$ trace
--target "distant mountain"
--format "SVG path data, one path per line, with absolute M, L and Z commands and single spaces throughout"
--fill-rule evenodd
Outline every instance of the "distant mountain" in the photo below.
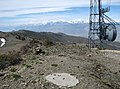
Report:
M 35 32 L 27 30 L 20 30 L 18 31 L 12 32 L 12 34 L 19 35 L 24 37 L 35 38 L 41 40 L 49 39 L 54 42 L 62 42 L 66 44 L 67 42 L 67 44 L 74 43 L 83 43 L 87 44 L 88 40 L 89 39 L 82 37 L 78 36 L 74 36 L 63 34 L 65 33 L 60 33 L 46 32 Z M 104 41 L 103 43 L 103 47 L 107 49 L 109 49 L 120 50 L 120 43 L 118 42 L 114 42 Z
M 88 23 L 84 23 L 83 21 L 81 22 L 77 21 L 79 22 L 64 22 L 60 21 L 62 22 L 51 22 L 44 24 L 31 24 L 25 25 L 11 26 L 0 26 L 0 31 L 9 31 L 16 30 L 14 31 L 21 30 L 25 29 L 37 32 L 48 32 L 59 33 L 63 33 L 69 35 L 78 36 L 87 38 L 88 37 L 89 25 Z M 120 41 L 120 25 L 117 25 L 117 29 L 118 33 L 117 37 L 117 41 Z
M 25 29 L 37 32 L 49 32 L 60 33 L 58 32 L 63 33 L 70 35 L 76 36 L 87 37 L 89 29 L 89 24 L 88 23 L 80 22 L 64 22 L 60 21 L 62 22 L 51 22 L 44 24 L 30 24 L 26 25 L 12 26 L 0 26 L 0 30 L 2 31 L 6 31 L 19 30 Z
M 11 33 L 15 35 L 19 35 L 24 37 L 35 38 L 41 40 L 49 39 L 50 40 L 54 42 L 58 42 L 69 43 L 86 43 L 87 42 L 87 38 L 77 36 L 73 36 L 67 35 L 63 33 L 59 33 L 45 32 L 36 32 L 25 30 L 21 30 L 12 32 Z
M 65 35 L 67 34 L 61 33 L 45 32 L 37 32 L 26 30 L 17 30 L 19 31 L 7 32 L 0 32 L 0 37 L 4 37 L 7 41 L 7 44 L 4 46 L 9 48 L 6 49 L 10 48 L 9 49 L 11 48 L 11 49 L 16 48 L 20 48 L 17 46 L 23 45 L 27 43 L 28 43 L 29 39 L 34 38 L 40 40 L 44 40 L 48 39 L 54 42 L 61 42 L 66 44 L 77 43 L 82 43 L 87 44 L 88 40 L 88 39 L 83 37 L 77 36 Z M 104 41 L 103 44 L 104 42 L 103 46 L 104 48 L 111 49 L 120 50 L 120 43 L 118 42 L 112 42 Z M 17 37 L 19 37 L 18 36 L 27 38 L 25 39 L 27 40 L 23 41 L 15 38 Z M 12 45 L 12 48 L 11 47 Z
M 19 31 L 5 32 L 0 32 L 0 37 L 2 37 L 6 39 L 6 45 L 5 43 L 4 47 L 0 48 L 0 53 L 3 52 L 1 53 L 6 53 L 13 50 L 18 51 L 19 51 L 21 47 L 26 46 L 24 45 L 29 44 L 30 40 L 33 39 L 37 39 L 42 41 L 49 40 L 55 43 L 58 42 L 62 42 L 64 44 L 79 43 L 85 43 L 83 44 L 87 43 L 87 38 L 82 37 L 74 36 L 67 35 L 63 33 L 59 33 L 45 32 L 37 32 L 26 30 L 17 30 Z
M 84 23 L 83 21 L 81 22 L 64 22 L 60 21 L 62 22 L 51 22 L 44 24 L 31 24 L 25 25 L 11 26 L 0 26 L 0 31 L 6 31 L 6 32 L 10 31 L 14 31 L 21 30 L 25 29 L 37 32 L 48 32 L 59 33 L 63 33 L 69 35 L 78 36 L 87 38 L 88 37 L 89 25 L 88 23 Z M 117 41 L 120 41 L 120 25 L 117 25 L 118 34 L 117 39 Z

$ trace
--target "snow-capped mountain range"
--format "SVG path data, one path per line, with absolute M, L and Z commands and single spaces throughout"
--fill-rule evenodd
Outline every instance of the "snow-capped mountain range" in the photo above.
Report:
M 77 36 L 86 37 L 87 39 L 88 35 L 89 28 L 89 24 L 87 21 L 87 23 L 83 21 L 67 21 L 69 22 L 64 21 L 60 21 L 58 22 L 53 22 L 34 24 L 29 24 L 25 25 L 27 24 L 21 25 L 14 25 L 4 26 L 0 26 L 0 31 L 7 31 L 5 32 L 9 31 L 24 30 L 29 30 L 37 32 L 49 32 L 60 33 L 64 33 L 70 35 Z M 120 35 L 120 30 L 119 32 L 120 26 L 118 25 L 117 27 L 118 31 L 118 35 L 117 40 L 119 40 L 120 38 L 119 33 Z
M 58 21 L 60 22 L 55 22 L 41 23 L 37 24 L 39 23 L 35 24 L 30 24 L 16 25 L 2 26 L 0 26 L 0 31 L 11 31 L 16 30 L 14 31 L 19 30 L 24 30 L 22 29 L 27 30 L 29 30 L 39 32 L 52 32 L 57 33 L 59 32 L 71 35 L 73 35 L 87 37 L 86 31 L 87 32 L 89 27 L 87 22 L 86 24 L 84 21 L 67 21 L 69 22 L 62 21 Z

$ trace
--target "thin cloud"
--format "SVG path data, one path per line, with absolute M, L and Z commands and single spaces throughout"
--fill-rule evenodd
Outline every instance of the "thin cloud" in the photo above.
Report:
M 88 0 L 84 1 L 86 0 L 6 0 L 4 1 L 0 1 L 0 5 L 1 3 L 0 7 L 2 7 L 2 10 L 11 9 L 25 8 L 38 7 L 58 7 L 56 6 L 63 7 L 67 7 L 80 6 L 86 4 L 86 2 L 89 3 Z
M 44 8 L 39 7 L 41 8 L 36 7 L 38 8 L 29 8 L 25 9 L 13 10 L 8 10 L 2 11 L 2 14 L 1 12 L 0 17 L 13 17 L 18 16 L 22 14 L 29 14 L 34 13 L 32 14 L 39 13 L 43 13 L 50 12 L 63 11 L 69 10 L 69 9 L 62 7 L 52 7 L 48 8 L 50 7 L 46 8 L 48 7 Z
M 82 12 L 77 11 L 75 12 L 76 9 L 72 9 L 70 8 L 77 7 L 89 7 L 90 0 L 0 0 L 0 24 L 13 23 L 18 24 L 26 23 L 26 25 L 29 21 L 31 23 L 42 22 L 51 21 L 66 20 L 68 21 L 76 19 L 82 19 L 80 18 L 87 20 L 89 15 L 89 11 L 85 10 L 86 11 L 80 11 Z M 116 5 L 116 3 L 120 2 L 119 0 L 110 0 L 112 1 L 111 5 L 112 4 Z M 105 4 L 105 2 L 108 0 L 103 0 Z M 80 8 L 78 9 L 83 9 L 81 8 Z M 68 12 L 70 13 L 67 13 Z M 82 14 L 83 13 L 85 14 Z

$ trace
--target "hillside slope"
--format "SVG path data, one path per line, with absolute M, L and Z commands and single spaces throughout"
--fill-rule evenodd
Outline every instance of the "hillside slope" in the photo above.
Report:
M 27 45 L 25 44 L 29 44 L 29 42 L 33 39 L 42 40 L 40 41 L 49 40 L 55 43 L 57 42 L 61 42 L 65 44 L 68 43 L 66 44 L 75 43 L 86 43 L 87 41 L 87 39 L 82 37 L 79 37 L 71 36 L 61 33 L 44 32 L 36 32 L 25 30 L 18 30 L 20 31 L 8 32 L 0 32 L 0 37 L 2 37 L 6 39 L 6 43 L 4 47 L 0 48 L 0 52 L 3 53 L 5 53 L 13 50 L 18 51 L 19 51 L 21 47 Z
M 89 51 L 87 47 L 85 45 L 81 44 L 58 44 L 51 46 L 47 47 L 43 45 L 41 47 L 38 43 L 37 49 L 40 49 L 39 54 L 35 54 L 33 50 L 37 48 L 34 46 L 28 50 L 29 51 L 22 55 L 22 57 L 23 61 L 18 65 L 10 66 L 7 68 L 3 70 L 0 70 L 0 89 L 48 89 L 120 89 L 120 67 L 119 52 L 118 54 L 109 52 L 103 52 L 103 53 L 98 50 L 93 50 Z M 45 79 L 49 74 L 51 75 L 54 73 L 67 73 L 71 75 L 76 77 L 79 81 L 79 83 L 75 86 L 71 87 L 67 86 L 59 86 L 54 84 L 50 82 Z M 69 80 L 69 82 L 74 82 L 70 80 Z M 65 78 L 63 77 L 62 79 L 64 80 Z
M 7 41 L 5 46 L 2 48 L 0 48 L 0 51 L 5 53 L 6 52 L 13 50 L 17 50 L 17 51 L 23 46 L 27 44 L 29 44 L 29 42 L 33 39 L 37 39 L 42 41 L 46 40 L 46 39 L 51 41 L 55 43 L 57 42 L 61 42 L 65 44 L 69 44 L 78 43 L 87 44 L 88 39 L 83 37 L 76 36 L 72 36 L 61 33 L 44 32 L 35 32 L 27 30 L 18 30 L 20 31 L 8 32 L 0 32 L 0 37 L 4 37 Z M 103 47 L 107 49 L 120 50 L 120 43 L 118 42 L 112 42 L 104 41 Z
M 57 33 L 47 32 L 36 32 L 25 30 L 20 30 L 18 31 L 12 32 L 12 34 L 16 34 L 26 37 L 35 38 L 41 40 L 48 39 L 54 42 L 58 42 L 69 43 L 86 43 L 87 41 L 87 39 L 83 37 L 72 36 L 61 33 Z
M 21 47 L 26 45 L 28 42 L 28 40 L 27 39 L 23 41 L 24 40 L 18 39 L 16 39 L 17 35 L 14 35 L 10 33 L 6 32 L 0 32 L 0 37 L 1 37 L 6 39 L 6 44 L 1 48 L 0 49 L 0 54 L 5 53 L 5 54 L 9 52 L 10 51 L 14 51 L 12 50 L 19 51 Z

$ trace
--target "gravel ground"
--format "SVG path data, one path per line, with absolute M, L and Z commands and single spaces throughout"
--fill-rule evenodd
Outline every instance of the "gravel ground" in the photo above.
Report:
M 120 89 L 120 58 L 119 60 L 120 53 L 111 52 L 107 51 L 100 51 L 96 49 L 88 50 L 88 48 L 83 44 L 74 44 L 66 45 L 58 44 L 60 45 L 55 45 L 48 47 L 41 47 L 42 50 L 45 51 L 45 54 L 42 54 L 36 55 L 30 52 L 22 56 L 23 57 L 23 61 L 19 65 L 11 66 L 3 70 L 0 70 L 0 89 Z M 52 82 L 49 82 L 44 78 L 48 75 L 53 73 L 67 73 L 76 77 L 79 81 L 79 82 L 76 86 L 70 87 L 61 87 L 51 83 Z

